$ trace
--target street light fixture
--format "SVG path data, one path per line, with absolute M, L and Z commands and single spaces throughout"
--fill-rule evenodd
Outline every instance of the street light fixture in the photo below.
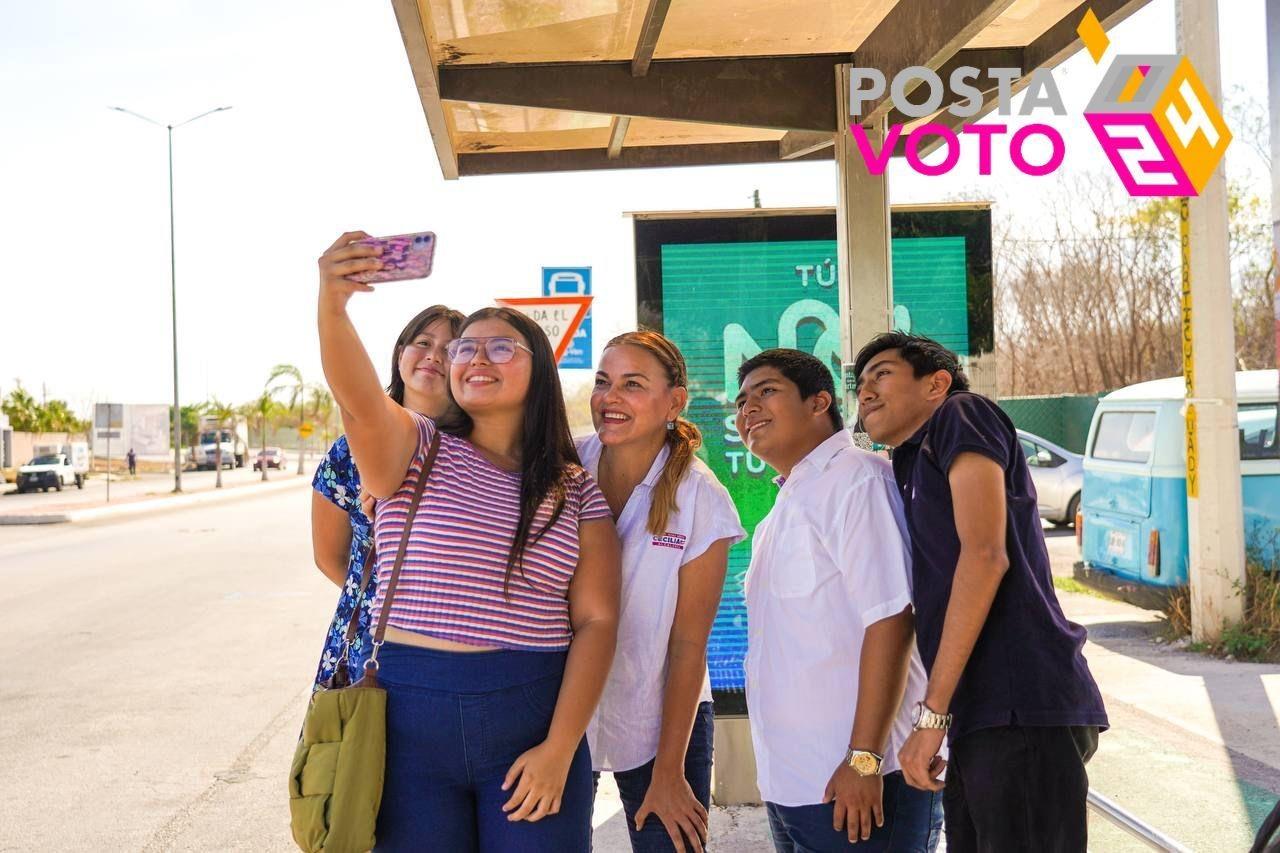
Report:
M 175 477 L 174 493 L 182 492 L 181 481 L 182 464 L 181 459 L 181 419 L 178 384 L 178 354 L 176 300 L 176 252 L 174 228 L 173 177 L 173 155 L 172 134 L 174 129 L 188 124 L 214 113 L 231 109 L 230 105 L 212 109 L 176 124 L 165 124 L 123 107 L 116 106 L 109 108 L 132 116 L 154 125 L 166 128 L 168 136 L 169 194 L 171 257 L 171 295 L 173 350 L 173 409 L 172 424 L 174 451 Z

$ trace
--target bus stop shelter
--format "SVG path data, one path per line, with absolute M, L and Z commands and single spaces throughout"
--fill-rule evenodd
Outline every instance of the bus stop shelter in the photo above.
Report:
M 1019 68 L 1010 90 L 1022 91 L 1036 69 L 1051 69 L 1085 46 L 1079 28 L 1090 10 L 1107 32 L 1149 2 L 1139 0 L 392 0 L 439 167 L 445 179 L 522 173 L 824 160 L 835 160 L 841 337 L 846 367 L 861 343 L 891 326 L 893 313 L 887 173 L 871 174 L 859 156 L 848 128 L 855 121 L 879 151 L 889 126 L 935 123 L 955 128 L 996 108 L 999 81 L 988 69 Z M 1188 395 L 1201 414 L 1188 420 L 1188 445 L 1204 474 L 1199 494 L 1190 496 L 1193 608 L 1200 638 L 1215 636 L 1223 623 L 1240 619 L 1244 573 L 1238 450 L 1235 429 L 1234 354 L 1222 165 L 1190 207 L 1184 286 L 1185 345 L 1197 385 Z M 934 115 L 913 118 L 897 112 L 887 96 L 870 101 L 850 116 L 850 68 L 876 68 L 890 81 L 902 70 L 923 65 L 945 80 L 956 66 L 975 66 L 983 101 L 979 115 L 960 119 L 946 110 L 957 97 L 948 93 Z M 1179 51 L 1193 61 L 1214 101 L 1221 103 L 1216 0 L 1179 0 Z M 993 390 L 994 370 L 971 364 L 977 387 Z M 851 402 L 852 376 L 844 376 L 846 406 Z
M 988 69 L 1017 68 L 1022 73 L 1008 84 L 1014 94 L 1029 84 L 1033 70 L 1054 67 L 1084 46 L 1078 28 L 1089 9 L 1108 30 L 1146 4 L 1148 0 L 666 0 L 392 0 L 441 173 L 445 178 L 542 172 L 827 160 L 837 163 L 840 292 L 846 364 L 863 342 L 892 323 L 888 177 L 868 173 L 847 130 L 851 119 L 862 124 L 877 151 L 889 126 L 904 125 L 894 153 L 901 155 L 910 129 L 929 123 L 957 129 L 996 107 L 999 80 Z M 877 67 L 889 81 L 903 69 L 924 66 L 945 80 L 957 66 L 976 67 L 984 102 L 978 116 L 959 118 L 946 110 L 959 97 L 948 92 L 934 115 L 913 118 L 898 113 L 886 95 L 864 104 L 863 115 L 849 116 L 849 67 Z M 994 367 L 988 356 L 968 365 L 977 388 L 994 394 Z M 851 411 L 851 377 L 846 377 L 846 409 Z

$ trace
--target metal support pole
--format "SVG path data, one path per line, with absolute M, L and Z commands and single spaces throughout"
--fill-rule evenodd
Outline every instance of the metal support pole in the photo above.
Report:
M 879 175 L 871 175 L 849 131 L 849 103 L 850 65 L 840 65 L 837 74 L 837 114 L 839 122 L 834 149 L 838 175 L 838 195 L 836 209 L 842 356 L 845 366 L 843 386 L 845 416 L 851 427 L 856 420 L 855 377 L 851 375 L 853 361 L 859 349 L 873 337 L 892 328 L 893 302 L 889 189 L 887 171 Z M 869 143 L 878 152 L 885 143 L 885 121 L 881 119 L 866 130 Z
M 1183 270 L 1184 374 L 1187 388 L 1186 429 L 1189 560 L 1193 638 L 1197 641 L 1217 641 L 1225 624 L 1239 622 L 1243 617 L 1245 581 L 1244 538 L 1235 380 L 1235 354 L 1230 264 L 1228 258 L 1228 216 L 1224 164 L 1220 163 L 1202 192 L 1184 205 Z M 1177 11 L 1179 49 L 1196 68 L 1211 100 L 1222 104 L 1217 0 L 1178 0 Z
M 173 405 L 172 426 L 174 450 L 174 493 L 182 492 L 181 480 L 182 466 L 181 416 L 178 383 L 178 357 L 176 291 L 176 252 L 174 218 L 173 150 L 172 137 L 173 130 L 217 112 L 229 110 L 229 106 L 216 107 L 177 124 L 164 124 L 148 117 L 119 106 L 115 106 L 110 109 L 131 115 L 146 122 L 166 129 L 168 138 L 169 196 L 171 258 L 171 299 L 173 347 Z
M 1271 213 L 1273 221 L 1273 261 L 1272 268 L 1275 275 L 1276 287 L 1273 304 L 1277 367 L 1280 366 L 1280 0 L 1267 0 L 1266 12 L 1268 79 L 1268 92 L 1271 158 Z M 1277 435 L 1280 435 L 1280 409 L 1277 413 Z
M 1144 822 L 1094 790 L 1090 788 L 1087 795 L 1087 804 L 1094 812 L 1154 850 L 1163 851 L 1167 853 L 1192 853 L 1187 847 Z
M 171 251 L 171 301 L 172 323 L 173 387 L 173 421 L 172 425 L 174 448 L 174 492 L 179 494 L 182 490 L 181 476 L 182 472 L 181 454 L 182 450 L 181 417 L 179 396 L 177 319 L 176 302 L 176 253 L 174 215 L 173 149 L 172 140 L 173 125 L 167 125 L 168 139 L 169 193 Z

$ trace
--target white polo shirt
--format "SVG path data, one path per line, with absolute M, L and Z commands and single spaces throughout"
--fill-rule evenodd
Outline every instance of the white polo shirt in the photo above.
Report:
M 847 752 L 856 708 L 863 637 L 868 626 L 902 612 L 911 604 L 910 555 L 902 506 L 889 461 L 857 448 L 848 432 L 842 429 L 818 446 L 783 479 L 773 508 L 754 531 L 751 562 L 744 585 L 748 616 L 748 649 L 745 664 L 747 703 L 762 799 L 781 806 L 821 804 L 827 782 Z M 913 641 L 905 697 L 892 726 L 882 772 L 899 770 L 897 753 L 910 732 L 913 703 L 923 700 L 927 678 Z
M 655 536 L 647 527 L 652 498 L 670 451 L 664 445 L 644 479 L 633 491 L 616 523 L 622 547 L 622 584 L 619 628 L 614 660 L 598 708 L 586 732 L 595 771 L 623 771 L 640 767 L 656 757 L 661 728 L 668 645 L 676 610 L 680 567 L 705 553 L 715 541 L 728 538 L 733 544 L 746 537 L 729 494 L 703 462 L 695 458 L 676 489 L 677 508 L 670 513 L 664 533 Z M 583 466 L 596 478 L 603 446 L 595 434 L 576 440 Z M 705 672 L 700 701 L 712 700 L 709 677 Z

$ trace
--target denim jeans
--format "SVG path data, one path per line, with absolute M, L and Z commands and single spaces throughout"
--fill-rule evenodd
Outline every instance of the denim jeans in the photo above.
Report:
M 622 802 L 633 853 L 669 853 L 675 849 L 667 830 L 657 816 L 649 816 L 639 831 L 635 830 L 635 817 L 642 805 L 651 782 L 655 759 L 637 768 L 613 773 Z M 714 732 L 714 707 L 712 702 L 703 702 L 698 706 L 685 759 L 684 770 L 685 778 L 698 801 L 709 811 Z
M 918 790 L 906 784 L 901 770 L 884 776 L 883 801 L 884 825 L 873 830 L 869 839 L 850 844 L 846 831 L 833 829 L 834 803 L 790 807 L 765 803 L 776 853 L 833 853 L 851 851 L 858 853 L 932 853 L 939 843 L 943 823 L 942 794 Z
M 585 739 L 578 745 L 564 787 L 560 811 L 537 822 L 509 822 L 502 808 L 513 792 L 500 790 L 506 773 L 519 755 L 545 740 L 562 681 L 566 653 L 517 651 L 450 652 L 386 643 L 379 654 L 379 681 L 387 691 L 387 755 L 383 797 L 376 830 L 376 851 L 521 851 L 525 853 L 570 853 L 589 850 L 592 791 L 590 758 Z

